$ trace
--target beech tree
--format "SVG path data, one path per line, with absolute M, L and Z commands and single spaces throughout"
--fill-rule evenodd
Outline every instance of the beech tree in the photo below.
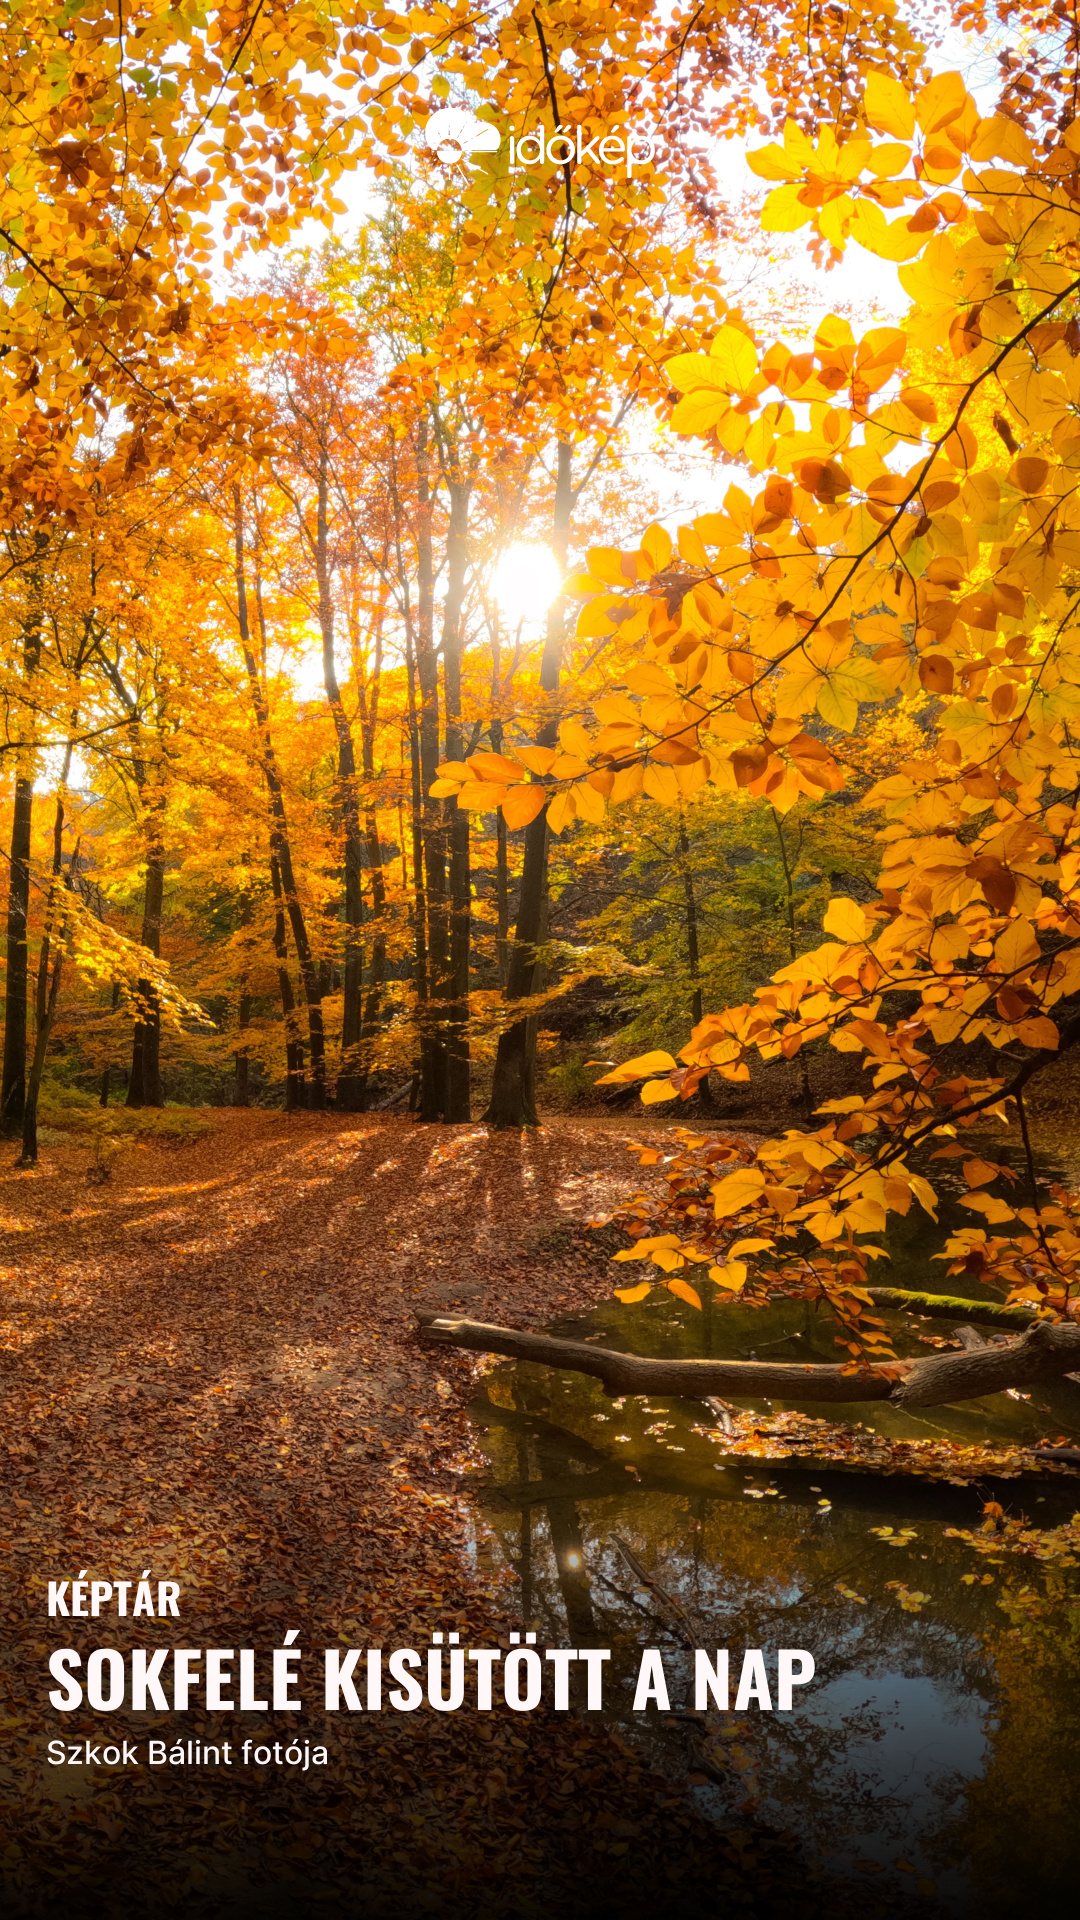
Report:
M 756 1369 L 747 1391 L 866 1397 L 925 1404 L 969 1391 L 1072 1370 L 1079 1355 L 1077 1202 L 1039 1177 L 1024 1105 L 1027 1086 L 1080 1037 L 1076 861 L 1078 773 L 1070 724 L 1078 696 L 1073 461 L 1077 442 L 1076 185 L 1080 128 L 1068 115 L 1035 145 L 1013 113 L 981 116 L 958 73 L 940 74 L 915 91 L 873 72 L 854 123 L 808 136 L 793 122 L 750 162 L 774 186 L 761 215 L 767 229 L 802 228 L 839 253 L 852 239 L 899 267 L 911 304 L 902 326 L 854 334 L 837 318 L 820 325 L 811 352 L 760 344 L 733 315 L 704 351 L 669 360 L 676 430 L 713 438 L 762 482 L 670 536 L 653 526 L 633 552 L 597 548 L 567 590 L 585 600 L 584 623 L 641 637 L 622 695 L 573 724 L 574 766 L 551 764 L 556 789 L 543 797 L 551 830 L 643 792 L 672 807 L 708 782 L 765 797 L 783 817 L 801 794 L 841 788 L 861 761 L 863 716 L 884 702 L 912 704 L 923 736 L 865 795 L 889 822 L 875 899 L 833 898 L 823 919 L 828 940 L 799 954 L 743 1005 L 705 1014 L 676 1059 L 657 1052 L 615 1068 L 607 1082 L 643 1080 L 646 1103 L 688 1098 L 708 1073 L 746 1082 L 755 1059 L 792 1058 L 819 1039 L 862 1061 L 870 1086 L 825 1103 L 821 1125 L 747 1150 L 722 1142 L 673 1180 L 669 1200 L 643 1208 L 627 1258 L 650 1260 L 660 1283 L 696 1302 L 691 1276 L 752 1301 L 792 1293 L 829 1303 L 850 1357 L 834 1370 Z M 934 1158 L 961 1162 L 971 1223 L 944 1236 L 946 1273 L 975 1275 L 1033 1323 L 1011 1346 L 939 1360 L 896 1362 L 868 1280 L 889 1216 L 919 1206 L 935 1219 Z M 1018 1127 L 1022 1175 L 961 1138 L 993 1117 Z M 533 778 L 524 766 L 498 783 L 508 799 Z M 987 1053 L 1009 1052 L 1006 1072 L 988 1071 Z

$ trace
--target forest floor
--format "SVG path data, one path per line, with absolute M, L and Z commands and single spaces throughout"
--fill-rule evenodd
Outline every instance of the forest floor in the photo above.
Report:
M 1 1169 L 0 1365 L 6 1401 L 0 1553 L 6 1576 L 2 1711 L 8 1735 L 0 1798 L 10 1839 L 3 1861 L 7 1914 L 267 1915 L 424 1913 L 469 1916 L 564 1914 L 805 1915 L 848 1912 L 847 1896 L 814 1880 L 793 1849 L 748 1815 L 740 1832 L 719 1832 L 700 1818 L 685 1783 L 658 1777 L 600 1726 L 548 1713 L 326 1715 L 321 1704 L 321 1648 L 331 1644 L 427 1647 L 432 1630 L 458 1630 L 464 1644 L 493 1645 L 515 1624 L 515 1583 L 494 1588 L 469 1557 L 470 1517 L 460 1478 L 474 1456 L 465 1407 L 477 1362 L 416 1341 L 416 1310 L 452 1310 L 527 1327 L 610 1294 L 610 1260 L 580 1223 L 635 1186 L 636 1162 L 622 1142 L 637 1126 L 559 1118 L 523 1139 L 468 1126 L 423 1129 L 407 1119 L 210 1112 L 211 1131 L 184 1145 L 131 1145 L 99 1185 L 87 1147 L 49 1144 L 35 1173 Z M 112 1737 L 223 1740 L 222 1717 L 57 1715 L 47 1706 L 47 1654 L 56 1646 L 175 1644 L 177 1629 L 111 1619 L 61 1623 L 46 1616 L 48 1578 L 139 1578 L 145 1568 L 181 1580 L 180 1619 L 190 1646 L 275 1648 L 295 1626 L 308 1656 L 304 1711 L 290 1723 L 247 1715 L 242 1734 L 328 1745 L 325 1769 L 76 1768 L 46 1765 L 47 1740 Z M 862 1887 L 851 1909 L 876 1911 Z

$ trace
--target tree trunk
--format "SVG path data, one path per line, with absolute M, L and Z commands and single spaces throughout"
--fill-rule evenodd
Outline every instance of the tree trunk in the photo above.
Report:
M 371 876 L 371 962 L 367 992 L 363 1004 L 362 1032 L 366 1037 L 365 1046 L 367 1050 L 360 1076 L 361 1107 L 367 1107 L 370 1051 L 378 1025 L 382 991 L 386 973 L 387 948 L 385 927 L 386 889 L 377 816 L 373 810 L 364 816 L 368 866 Z M 366 777 L 373 778 L 373 767 L 369 774 L 365 766 Z
M 798 939 L 795 915 L 794 872 L 790 859 L 781 816 L 773 809 L 773 820 L 779 847 L 785 886 L 785 910 L 788 933 L 789 957 L 793 965 L 798 955 Z M 798 1061 L 800 1087 L 804 1116 L 808 1121 L 812 1118 L 814 1110 L 814 1099 L 805 1051 L 799 1050 Z
M 245 940 L 241 971 L 240 990 L 238 1006 L 238 1036 L 240 1041 L 234 1057 L 235 1079 L 233 1106 L 247 1108 L 250 1104 L 249 1069 L 249 1053 L 243 1039 L 250 1022 L 253 1001 L 249 985 L 249 943 Z M 244 882 L 240 900 L 239 928 L 243 933 L 251 926 L 252 904 L 247 853 L 242 858 Z
M 24 737 L 28 717 L 20 712 L 10 853 L 7 918 L 7 961 L 3 1063 L 0 1085 L 0 1135 L 17 1138 L 21 1135 L 26 1101 L 28 982 L 28 926 L 34 767 L 32 743 Z M 41 659 L 41 576 L 34 568 L 27 580 L 28 605 L 23 630 L 23 676 L 28 694 Z
M 69 739 L 55 807 L 53 837 L 52 874 L 41 939 L 35 999 L 35 1044 L 28 1080 L 23 1120 L 21 1157 L 16 1164 L 22 1168 L 36 1166 L 38 1157 L 37 1120 L 38 1102 L 49 1040 L 54 1024 L 61 983 L 67 924 L 64 918 L 59 928 L 55 956 L 51 953 L 53 929 L 58 915 L 60 895 L 62 891 L 64 799 L 74 749 Z M 78 851 L 77 846 L 71 858 L 74 867 Z
M 333 720 L 338 753 L 337 798 L 344 838 L 344 908 L 345 930 L 341 1059 L 334 1104 L 344 1111 L 359 1111 L 363 1098 L 363 1075 L 361 1061 L 362 1019 L 362 848 L 354 744 L 351 728 L 342 703 L 334 649 L 334 620 L 331 596 L 328 542 L 328 456 L 323 446 L 319 458 L 315 556 L 325 692 Z
M 16 777 L 11 840 L 7 920 L 7 967 L 2 1091 L 0 1095 L 0 1130 L 5 1136 L 18 1137 L 22 1131 L 25 1108 L 27 1043 L 29 866 L 31 843 L 33 774 L 21 774 Z
M 278 978 L 286 1040 L 286 1111 L 296 1111 L 306 1107 L 306 1088 L 303 1047 L 301 1043 L 295 1009 L 295 999 L 288 967 L 288 954 L 283 887 L 277 858 L 272 853 L 270 864 L 272 890 L 276 906 L 273 939 L 278 966 Z
M 804 1402 L 845 1402 L 884 1401 L 901 1408 L 943 1405 L 1062 1377 L 1080 1363 L 1080 1325 L 1037 1322 L 1015 1339 L 971 1351 L 945 1353 L 856 1371 L 844 1365 L 706 1359 L 670 1360 L 638 1357 L 573 1341 L 432 1315 L 421 1318 L 420 1331 L 424 1340 L 580 1372 L 600 1379 L 608 1395 L 666 1395 L 696 1399 L 718 1393 L 739 1398 L 776 1398 Z
M 125 1104 L 127 1108 L 163 1107 L 164 1101 L 160 1070 L 160 1006 L 152 982 L 144 978 L 137 982 L 138 1008 L 134 1032 L 131 1071 Z M 165 857 L 159 829 L 160 803 L 155 800 L 148 825 L 143 917 L 141 933 L 142 944 L 156 957 L 160 956 Z
M 684 816 L 680 813 L 678 845 L 683 868 L 687 960 L 690 977 L 693 984 L 691 1009 L 693 1025 L 697 1026 L 703 1019 L 702 991 L 699 982 L 700 974 L 698 928 L 698 914 L 690 855 L 691 851 Z
M 516 927 L 510 953 L 504 999 L 509 1003 L 529 997 L 534 990 L 537 945 L 540 940 L 547 892 L 547 809 L 525 828 L 523 867 Z M 535 1024 L 522 1017 L 506 1029 L 499 1037 L 490 1101 L 483 1117 L 486 1122 L 500 1128 L 520 1128 L 538 1125 L 535 1101 Z M 561 566 L 565 567 L 573 495 L 570 445 L 559 442 L 552 544 Z M 565 632 L 565 603 L 559 599 L 548 612 L 546 640 L 540 675 L 541 690 L 552 695 L 558 688 Z M 536 745 L 551 747 L 557 742 L 557 720 L 554 715 L 539 730 Z
M 238 624 L 247 675 L 260 738 L 261 764 L 270 804 L 270 837 L 272 861 L 276 863 L 280 899 L 288 916 L 307 1006 L 311 1077 L 309 1105 L 321 1111 L 327 1104 L 324 1035 L 321 984 L 297 890 L 281 780 L 271 736 L 266 696 L 252 648 L 245 583 L 242 510 L 239 486 L 233 488 Z
M 424 870 L 424 800 L 422 784 L 420 735 L 416 699 L 416 668 L 415 653 L 411 638 L 407 632 L 408 721 L 409 725 L 411 777 L 410 781 L 413 875 L 413 898 L 412 915 L 418 1045 L 415 1060 L 415 1095 L 410 1101 L 410 1112 L 423 1097 L 425 1019 L 429 993 L 426 898 Z
M 471 1117 L 470 1094 L 469 1009 L 471 917 L 470 828 L 467 812 L 448 800 L 450 920 L 446 1040 L 447 1078 L 444 1118 L 449 1122 L 467 1122 Z M 450 481 L 450 520 L 447 543 L 447 585 L 443 629 L 443 655 L 446 713 L 446 759 L 461 760 L 464 753 L 461 681 L 463 641 L 462 620 L 466 573 L 469 488 L 463 481 Z
M 426 899 L 427 1002 L 422 1018 L 420 1120 L 431 1123 L 445 1116 L 447 1097 L 447 1059 L 445 1041 L 438 1024 L 447 987 L 448 945 L 446 882 L 446 807 L 430 793 L 439 760 L 439 707 L 438 666 L 433 637 L 434 603 L 434 567 L 431 522 L 431 492 L 428 471 L 428 439 L 426 422 L 419 430 L 417 453 L 418 517 L 418 586 L 416 637 L 416 666 L 420 697 L 419 733 L 421 794 L 423 809 L 424 888 Z
M 507 830 L 505 817 L 500 807 L 496 814 L 496 960 L 499 983 L 504 992 L 507 984 L 509 957 L 509 875 Z M 494 721 L 490 730 L 492 750 L 501 754 L 503 747 L 503 729 L 501 721 Z
M 104 1109 L 108 1109 L 110 1093 L 112 1068 L 111 1062 L 105 1066 L 102 1072 L 99 1097 L 99 1105 Z M 115 980 L 112 987 L 111 1000 L 111 1012 L 116 1013 L 120 1004 L 121 990 L 119 981 Z

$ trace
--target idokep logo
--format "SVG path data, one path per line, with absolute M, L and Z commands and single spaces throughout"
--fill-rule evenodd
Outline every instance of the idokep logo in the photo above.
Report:
M 509 140 L 510 165 L 534 167 L 548 163 L 557 167 L 588 161 L 599 168 L 613 168 L 624 162 L 628 180 L 636 169 L 650 164 L 657 151 L 651 135 L 629 131 L 610 135 L 600 131 L 587 138 L 591 130 L 578 124 L 573 127 L 558 125 L 550 136 L 540 121 L 533 131 Z M 496 152 L 502 144 L 499 130 L 466 108 L 451 107 L 438 110 L 427 123 L 425 138 L 427 148 L 443 165 L 464 167 L 470 154 Z

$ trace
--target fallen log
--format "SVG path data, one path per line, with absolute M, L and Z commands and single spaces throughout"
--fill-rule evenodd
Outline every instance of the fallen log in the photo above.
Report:
M 913 1313 L 920 1317 L 936 1317 L 1016 1331 L 1020 1331 L 1032 1323 L 1035 1310 L 1024 1306 L 1011 1306 L 885 1286 L 869 1286 L 865 1290 L 874 1304 L 885 1308 Z
M 423 1340 L 579 1372 L 598 1378 L 609 1395 L 663 1395 L 700 1399 L 719 1393 L 737 1398 L 777 1398 L 801 1402 L 841 1402 L 886 1401 L 898 1407 L 926 1407 L 990 1395 L 1012 1387 L 1021 1388 L 1065 1375 L 1080 1362 L 1080 1325 L 1043 1322 L 1032 1323 L 1019 1337 L 972 1351 L 955 1351 L 859 1369 L 842 1364 L 723 1359 L 675 1359 L 641 1357 L 568 1339 L 433 1315 L 421 1316 L 418 1330 Z

